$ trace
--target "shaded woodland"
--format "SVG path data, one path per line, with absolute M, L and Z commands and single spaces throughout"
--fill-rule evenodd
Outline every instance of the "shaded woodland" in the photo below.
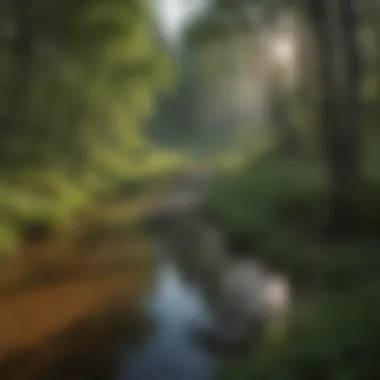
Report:
M 220 370 L 220 379 L 378 379 L 380 371 L 377 355 L 380 343 L 380 256 L 380 134 L 379 130 L 380 36 L 380 4 L 373 0 L 217 0 L 185 29 L 180 51 L 173 55 L 157 35 L 157 26 L 149 6 L 137 0 L 0 0 L 0 254 L 4 266 L 34 252 L 24 242 L 32 236 L 49 234 L 67 227 L 71 232 L 79 222 L 92 237 L 107 228 L 92 222 L 102 220 L 113 230 L 98 257 L 93 246 L 86 248 L 88 264 L 97 257 L 114 258 L 115 227 L 126 245 L 125 220 L 133 208 L 148 204 L 146 197 L 140 202 L 136 195 L 157 194 L 170 175 L 194 165 L 212 167 L 218 178 L 204 200 L 204 216 L 225 233 L 232 252 L 262 260 L 289 278 L 294 290 L 294 304 L 284 327 L 271 329 L 261 350 L 238 360 L 226 361 Z M 69 248 L 59 251 L 64 256 L 74 251 Z M 133 247 L 128 252 L 147 252 Z M 129 260 L 124 267 L 134 268 Z

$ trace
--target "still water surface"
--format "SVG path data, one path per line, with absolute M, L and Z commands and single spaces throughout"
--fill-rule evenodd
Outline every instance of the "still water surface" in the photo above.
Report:
M 131 352 L 126 352 L 122 365 L 120 376 L 118 380 L 208 380 L 212 379 L 216 369 L 217 361 L 213 355 L 191 340 L 191 334 L 196 327 L 205 327 L 213 323 L 199 293 L 182 279 L 179 271 L 172 261 L 164 261 L 159 264 L 157 277 L 153 293 L 148 297 L 144 306 L 148 314 L 152 317 L 155 324 L 154 333 L 142 344 Z

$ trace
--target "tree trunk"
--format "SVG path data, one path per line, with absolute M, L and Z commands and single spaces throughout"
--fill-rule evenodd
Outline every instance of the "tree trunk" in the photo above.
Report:
M 12 6 L 13 16 L 16 29 L 16 33 L 13 42 L 11 52 L 13 55 L 13 69 L 8 98 L 9 99 L 7 111 L 2 119 L 1 126 L 2 139 L 7 143 L 2 147 L 0 160 L 4 166 L 6 163 L 8 154 L 12 154 L 15 147 L 15 138 L 21 135 L 25 118 L 25 114 L 29 97 L 29 92 L 32 81 L 33 61 L 33 41 L 31 15 L 33 8 L 32 0 L 12 0 Z M 13 161 L 17 157 L 12 157 Z
M 278 141 L 277 146 L 279 153 L 288 156 L 293 156 L 301 151 L 301 144 L 300 137 L 296 131 L 290 116 L 290 106 L 287 101 L 287 94 L 284 94 L 284 90 L 281 86 L 279 78 L 275 75 L 273 75 L 269 85 L 270 112 L 272 121 L 276 130 L 277 138 Z
M 344 82 L 344 96 L 339 90 L 337 74 L 335 67 L 334 52 L 339 51 L 334 43 L 330 10 L 327 0 L 308 0 L 309 11 L 314 29 L 319 57 L 319 70 L 321 125 L 320 129 L 323 152 L 326 160 L 330 186 L 329 199 L 329 213 L 326 227 L 328 232 L 335 233 L 343 232 L 355 219 L 355 213 L 356 189 L 358 182 L 359 169 L 358 164 L 358 142 L 357 138 L 358 92 L 357 85 L 358 71 L 356 62 L 357 56 L 357 50 L 354 44 L 355 38 L 355 24 L 352 9 L 349 5 L 350 0 L 340 0 L 339 7 L 339 28 L 345 29 L 342 45 L 343 59 L 347 73 Z
M 358 188 L 360 184 L 361 168 L 360 161 L 361 163 L 360 150 L 361 145 L 360 126 L 360 64 L 358 40 L 358 27 L 357 14 L 354 6 L 355 0 L 338 0 L 338 20 L 341 32 L 342 60 L 342 65 L 341 69 L 344 75 L 343 90 L 341 96 L 341 134 L 344 141 L 342 153 L 346 169 L 345 174 L 346 178 L 342 178 L 346 191 L 347 202 L 351 202 L 351 208 L 355 207 L 356 200 L 358 195 Z M 349 217 L 355 217 L 354 214 Z

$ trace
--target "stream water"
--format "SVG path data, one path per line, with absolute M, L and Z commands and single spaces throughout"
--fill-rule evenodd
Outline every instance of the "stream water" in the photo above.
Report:
M 147 295 L 143 306 L 154 326 L 153 333 L 143 342 L 138 346 L 126 351 L 122 359 L 122 366 L 118 380 L 207 380 L 212 379 L 216 368 L 216 357 L 192 339 L 194 328 L 205 328 L 212 323 L 209 313 L 200 293 L 186 281 L 177 265 L 172 253 L 166 244 L 162 244 L 162 237 L 159 237 L 154 245 L 157 263 L 157 272 L 152 294 Z M 204 191 L 206 177 L 197 175 L 193 178 L 191 174 L 178 182 L 172 196 L 168 197 L 168 202 L 163 202 L 163 209 L 158 213 L 175 214 L 179 210 L 194 209 L 194 202 Z
M 243 262 L 236 266 L 232 261 L 228 261 L 230 270 L 219 272 L 220 264 L 226 261 L 224 243 L 221 235 L 215 233 L 196 218 L 192 219 L 193 211 L 197 209 L 197 201 L 204 191 L 204 179 L 185 181 L 180 185 L 189 191 L 176 191 L 169 201 L 158 208 L 157 217 L 153 216 L 153 231 L 157 264 L 157 273 L 152 293 L 145 298 L 143 307 L 154 324 L 154 329 L 150 336 L 138 346 L 129 349 L 124 352 L 118 380 L 212 380 L 218 365 L 218 356 L 195 339 L 196 334 L 213 330 L 213 338 L 231 343 L 246 338 L 251 345 L 250 331 L 250 317 L 261 313 L 260 305 L 269 300 L 275 303 L 283 298 L 283 284 L 263 273 L 255 263 Z M 213 293 L 212 298 L 221 299 L 227 296 L 228 314 L 232 319 L 225 320 L 220 313 L 221 309 L 211 311 L 212 306 L 206 299 L 205 287 L 199 286 L 199 276 L 192 286 L 186 271 L 190 270 L 196 262 L 204 280 L 213 281 L 217 272 L 229 281 L 229 286 L 220 288 L 220 292 Z M 195 232 L 189 235 L 180 233 L 184 230 Z M 186 263 L 182 265 L 184 256 Z
M 200 294 L 183 280 L 174 262 L 163 260 L 159 264 L 154 292 L 147 298 L 145 306 L 147 312 L 152 318 L 155 325 L 154 333 L 143 343 L 131 352 L 125 352 L 125 357 L 123 361 L 119 380 L 205 380 L 212 379 L 217 365 L 216 357 L 191 339 L 192 332 L 195 326 L 205 327 L 212 322 L 209 314 Z

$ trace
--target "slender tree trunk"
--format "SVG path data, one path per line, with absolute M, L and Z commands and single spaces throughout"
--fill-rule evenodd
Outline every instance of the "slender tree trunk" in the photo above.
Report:
M 273 75 L 269 85 L 270 108 L 271 118 L 275 127 L 278 140 L 278 145 L 277 147 L 280 153 L 289 156 L 296 154 L 301 151 L 301 144 L 300 137 L 297 133 L 291 119 L 289 112 L 291 106 L 287 103 L 287 95 L 284 94 L 280 79 L 275 75 Z
M 359 51 L 357 43 L 357 22 L 354 7 L 354 0 L 338 0 L 336 21 L 338 28 L 339 38 L 337 42 L 336 52 L 340 46 L 340 59 L 336 74 L 340 73 L 342 81 L 336 107 L 337 111 L 336 138 L 334 172 L 330 203 L 330 227 L 334 227 L 337 233 L 355 227 L 357 216 L 357 200 L 359 195 L 360 177 L 360 94 Z
M 360 155 L 361 151 L 360 120 L 361 109 L 360 92 L 360 59 L 358 37 L 358 26 L 357 13 L 355 9 L 355 0 L 338 0 L 338 20 L 341 31 L 342 61 L 342 70 L 344 75 L 344 79 L 341 103 L 341 111 L 342 137 L 345 138 L 344 153 L 348 173 L 346 173 L 347 178 L 345 179 L 349 192 L 348 196 L 352 198 L 354 203 L 360 183 L 361 169 L 360 164 L 361 160 Z

